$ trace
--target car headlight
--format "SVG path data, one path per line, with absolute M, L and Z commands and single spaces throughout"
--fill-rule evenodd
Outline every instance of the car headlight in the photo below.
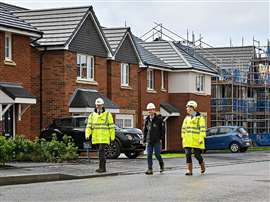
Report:
M 128 140 L 132 140 L 133 138 L 133 136 L 129 134 L 126 135 L 126 136 Z

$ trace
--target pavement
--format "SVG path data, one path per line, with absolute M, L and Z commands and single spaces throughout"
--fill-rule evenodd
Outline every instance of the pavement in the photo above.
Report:
M 127 175 L 144 173 L 147 167 L 147 163 L 145 155 L 136 159 L 127 159 L 122 155 L 117 159 L 107 159 L 107 173 L 95 173 L 98 166 L 98 159 L 94 157 L 89 158 L 80 158 L 77 160 L 72 162 L 56 163 L 44 163 L 22 162 L 16 162 L 8 163 L 6 167 L 0 167 L 0 186 L 18 184 L 64 180 L 84 179 L 85 178 L 101 177 L 117 175 Z M 255 152 L 250 152 L 233 154 L 229 153 L 211 153 L 203 155 L 206 163 L 206 167 L 217 166 L 255 162 L 270 161 L 270 151 L 259 151 Z M 185 171 L 185 158 L 164 158 L 165 166 L 165 170 L 179 170 L 184 173 Z M 159 172 L 159 167 L 158 162 L 154 159 L 154 172 Z M 195 169 L 199 168 L 198 162 L 194 161 L 194 167 Z

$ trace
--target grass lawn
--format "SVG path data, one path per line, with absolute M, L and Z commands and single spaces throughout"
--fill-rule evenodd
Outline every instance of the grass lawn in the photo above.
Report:
M 185 154 L 183 153 L 164 153 L 166 154 L 161 154 L 162 157 L 167 158 L 184 158 L 185 156 Z
M 264 146 L 266 147 L 250 147 L 249 146 L 248 151 L 263 151 L 270 150 L 270 147 Z
M 185 154 L 183 153 L 164 153 L 160 155 L 163 157 L 166 158 L 185 158 Z M 264 146 L 266 147 L 249 147 L 247 151 L 247 152 L 260 151 L 265 151 L 270 150 L 270 147 Z M 208 153 L 212 154 L 210 153 L 231 153 L 231 151 L 227 149 L 225 150 L 210 150 L 206 152 L 206 154 Z M 141 156 L 143 158 L 147 158 L 147 157 L 146 153 L 145 155 Z M 153 155 L 154 157 L 154 154 Z

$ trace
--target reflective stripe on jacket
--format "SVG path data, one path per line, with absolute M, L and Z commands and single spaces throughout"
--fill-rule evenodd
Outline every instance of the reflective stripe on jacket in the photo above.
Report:
M 86 139 L 90 139 L 89 138 L 92 134 L 92 144 L 99 144 L 101 143 L 110 144 L 110 141 L 113 141 L 115 138 L 115 126 L 113 122 L 113 118 L 111 113 L 107 112 L 104 112 L 99 115 L 98 113 L 94 112 L 89 115 L 88 119 L 85 133 Z
M 196 117 L 186 116 L 183 122 L 182 127 L 181 133 L 182 141 L 183 148 L 188 147 L 196 148 L 205 149 L 205 145 L 206 129 L 204 116 L 203 118 L 200 114 L 201 113 L 197 113 Z

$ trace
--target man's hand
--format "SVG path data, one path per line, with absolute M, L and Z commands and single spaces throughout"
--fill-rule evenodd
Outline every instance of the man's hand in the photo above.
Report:
M 204 142 L 202 140 L 198 140 L 198 143 L 201 144 Z

